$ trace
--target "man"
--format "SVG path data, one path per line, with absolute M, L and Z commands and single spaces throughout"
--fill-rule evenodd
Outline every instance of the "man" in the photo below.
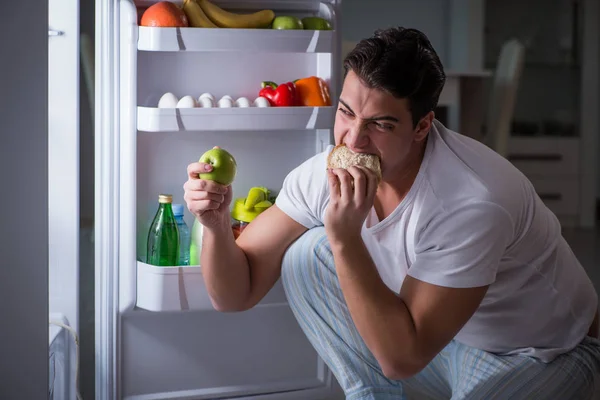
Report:
M 407 391 L 418 393 L 417 398 L 452 399 L 591 399 L 600 369 L 600 343 L 597 338 L 597 296 L 589 279 L 561 235 L 559 222 L 540 200 L 530 182 L 506 160 L 478 142 L 450 131 L 434 119 L 434 109 L 445 81 L 442 65 L 428 39 L 419 30 L 396 28 L 377 32 L 374 37 L 361 41 L 344 61 L 346 74 L 334 125 L 335 144 L 343 143 L 355 152 L 376 154 L 381 160 L 382 179 L 379 185 L 373 172 L 361 167 L 326 171 L 326 159 L 331 147 L 300 165 L 287 176 L 275 205 L 262 214 L 234 242 L 228 211 L 232 196 L 230 188 L 197 178 L 199 173 L 211 168 L 201 163 L 190 164 L 184 190 L 188 208 L 204 226 L 201 260 L 206 287 L 217 311 L 242 311 L 257 305 L 280 276 L 294 314 L 310 341 L 336 376 L 348 399 L 401 399 Z

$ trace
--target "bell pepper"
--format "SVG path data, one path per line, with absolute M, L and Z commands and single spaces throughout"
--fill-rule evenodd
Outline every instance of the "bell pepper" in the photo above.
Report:
M 294 82 L 296 86 L 296 93 L 298 100 L 298 105 L 303 106 L 316 107 L 331 106 L 330 94 L 328 84 L 322 79 L 315 76 L 299 79 Z
M 296 90 L 294 82 L 289 82 L 278 85 L 276 83 L 269 81 L 261 82 L 261 89 L 258 95 L 266 98 L 273 107 L 288 107 L 296 105 Z

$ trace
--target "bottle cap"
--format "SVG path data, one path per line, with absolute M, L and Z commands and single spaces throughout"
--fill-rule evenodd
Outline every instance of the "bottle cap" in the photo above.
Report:
M 159 197 L 159 203 L 172 203 L 172 195 L 170 194 L 160 194 Z
M 172 209 L 175 216 L 183 216 L 184 214 L 184 208 L 182 204 L 172 204 Z

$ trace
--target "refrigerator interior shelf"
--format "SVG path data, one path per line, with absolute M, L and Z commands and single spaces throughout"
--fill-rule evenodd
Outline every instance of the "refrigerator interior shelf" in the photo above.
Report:
M 139 106 L 137 120 L 137 130 L 148 132 L 187 131 L 228 131 L 249 130 L 253 131 L 262 130 L 299 130 L 332 129 L 335 109 L 331 107 L 274 107 L 260 108 L 256 107 L 242 108 L 156 108 Z
M 137 261 L 137 307 L 150 311 L 172 311 L 195 310 L 214 310 L 204 284 L 200 266 L 190 266 L 158 267 Z
M 332 53 L 335 31 L 305 30 L 244 29 L 212 28 L 163 28 L 140 26 L 138 34 L 138 50 L 145 51 L 189 51 L 222 52 L 256 52 L 314 53 Z

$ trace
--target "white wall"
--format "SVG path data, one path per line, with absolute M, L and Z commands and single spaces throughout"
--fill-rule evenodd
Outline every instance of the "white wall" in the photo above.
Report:
M 0 399 L 42 399 L 48 397 L 48 250 L 47 101 L 47 52 L 48 0 L 32 0 L 27 2 L 2 2 L 0 8 L 0 52 L 2 59 L 0 66 L 0 167 L 2 183 L 0 202 L 0 315 L 2 329 L 0 344 Z

